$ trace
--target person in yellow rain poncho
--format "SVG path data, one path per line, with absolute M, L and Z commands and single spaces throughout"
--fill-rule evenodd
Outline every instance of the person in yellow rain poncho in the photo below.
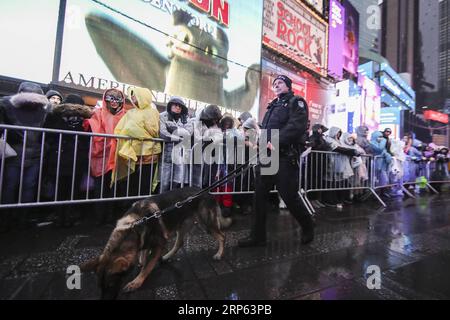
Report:
M 159 114 L 156 108 L 152 107 L 152 96 L 149 89 L 136 87 L 130 87 L 127 92 L 127 96 L 133 104 L 134 108 L 127 112 L 117 125 L 114 134 L 128 136 L 136 139 L 119 139 L 117 146 L 116 155 L 117 162 L 113 172 L 112 181 L 113 185 L 117 180 L 120 185 L 119 189 L 122 196 L 150 195 L 154 190 L 155 184 L 152 182 L 156 180 L 158 158 L 161 153 L 162 149 L 161 143 L 149 139 L 154 139 L 159 137 Z

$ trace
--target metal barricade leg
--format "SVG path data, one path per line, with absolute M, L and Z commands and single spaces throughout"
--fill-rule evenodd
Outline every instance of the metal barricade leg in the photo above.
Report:
M 407 190 L 403 184 L 401 184 L 401 188 L 404 193 L 411 198 L 416 199 L 416 197 Z
M 307 193 L 304 189 L 300 189 L 299 191 L 299 195 L 302 201 L 304 206 L 305 206 L 307 210 L 310 215 L 314 215 L 316 212 L 315 208 L 312 205 L 308 198 Z
M 431 186 L 429 182 L 427 182 L 426 185 L 433 193 L 438 194 L 440 193 L 435 189 L 435 188 Z
M 388 206 L 385 203 L 379 196 L 375 191 L 375 190 L 371 188 L 369 189 L 371 192 L 376 198 L 378 200 L 382 206 L 386 208 Z

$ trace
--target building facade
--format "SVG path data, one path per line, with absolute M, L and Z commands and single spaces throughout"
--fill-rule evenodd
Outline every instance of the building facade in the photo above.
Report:
M 382 48 L 381 53 L 387 59 L 394 70 L 404 76 L 415 90 L 418 86 L 416 77 L 418 73 L 417 69 L 418 55 L 417 45 L 418 41 L 419 0 L 384 0 L 381 5 L 382 13 Z
M 368 55 L 368 52 L 381 53 L 381 45 L 380 41 L 381 29 L 381 10 L 378 4 L 379 0 L 348 0 L 355 8 L 359 13 L 360 17 L 359 24 L 359 31 L 360 35 L 359 40 L 360 56 L 364 58 L 365 55 Z
M 449 47 L 450 39 L 450 0 L 439 0 L 439 54 L 438 69 L 439 87 L 442 97 L 446 99 L 450 99 L 450 45 Z

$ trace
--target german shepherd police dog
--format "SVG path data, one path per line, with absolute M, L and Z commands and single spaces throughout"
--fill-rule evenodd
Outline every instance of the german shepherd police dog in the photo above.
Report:
M 118 222 L 100 256 L 87 262 L 80 267 L 84 271 L 96 271 L 98 282 L 101 292 L 102 299 L 116 299 L 121 289 L 123 281 L 129 272 L 139 263 L 141 270 L 137 277 L 123 288 L 125 292 L 130 292 L 139 288 L 151 272 L 162 255 L 170 235 L 176 231 L 176 240 L 172 249 L 162 257 L 162 262 L 169 259 L 182 247 L 184 237 L 196 221 L 205 228 L 208 233 L 212 234 L 219 244 L 219 249 L 213 257 L 216 261 L 221 259 L 224 251 L 225 235 L 221 230 L 228 227 L 231 223 L 231 219 L 222 218 L 220 207 L 213 196 L 206 193 L 186 204 L 181 208 L 165 213 L 161 218 L 153 218 L 144 224 L 133 228 L 133 223 L 143 217 L 165 209 L 198 193 L 201 189 L 193 187 L 174 190 L 136 202 L 132 206 Z

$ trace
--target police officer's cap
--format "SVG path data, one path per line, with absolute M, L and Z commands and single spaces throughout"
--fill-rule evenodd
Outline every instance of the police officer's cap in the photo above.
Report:
M 276 82 L 275 81 L 279 80 L 283 81 L 290 90 L 292 90 L 292 80 L 288 77 L 284 75 L 280 75 L 276 77 L 273 82 L 272 85 Z

